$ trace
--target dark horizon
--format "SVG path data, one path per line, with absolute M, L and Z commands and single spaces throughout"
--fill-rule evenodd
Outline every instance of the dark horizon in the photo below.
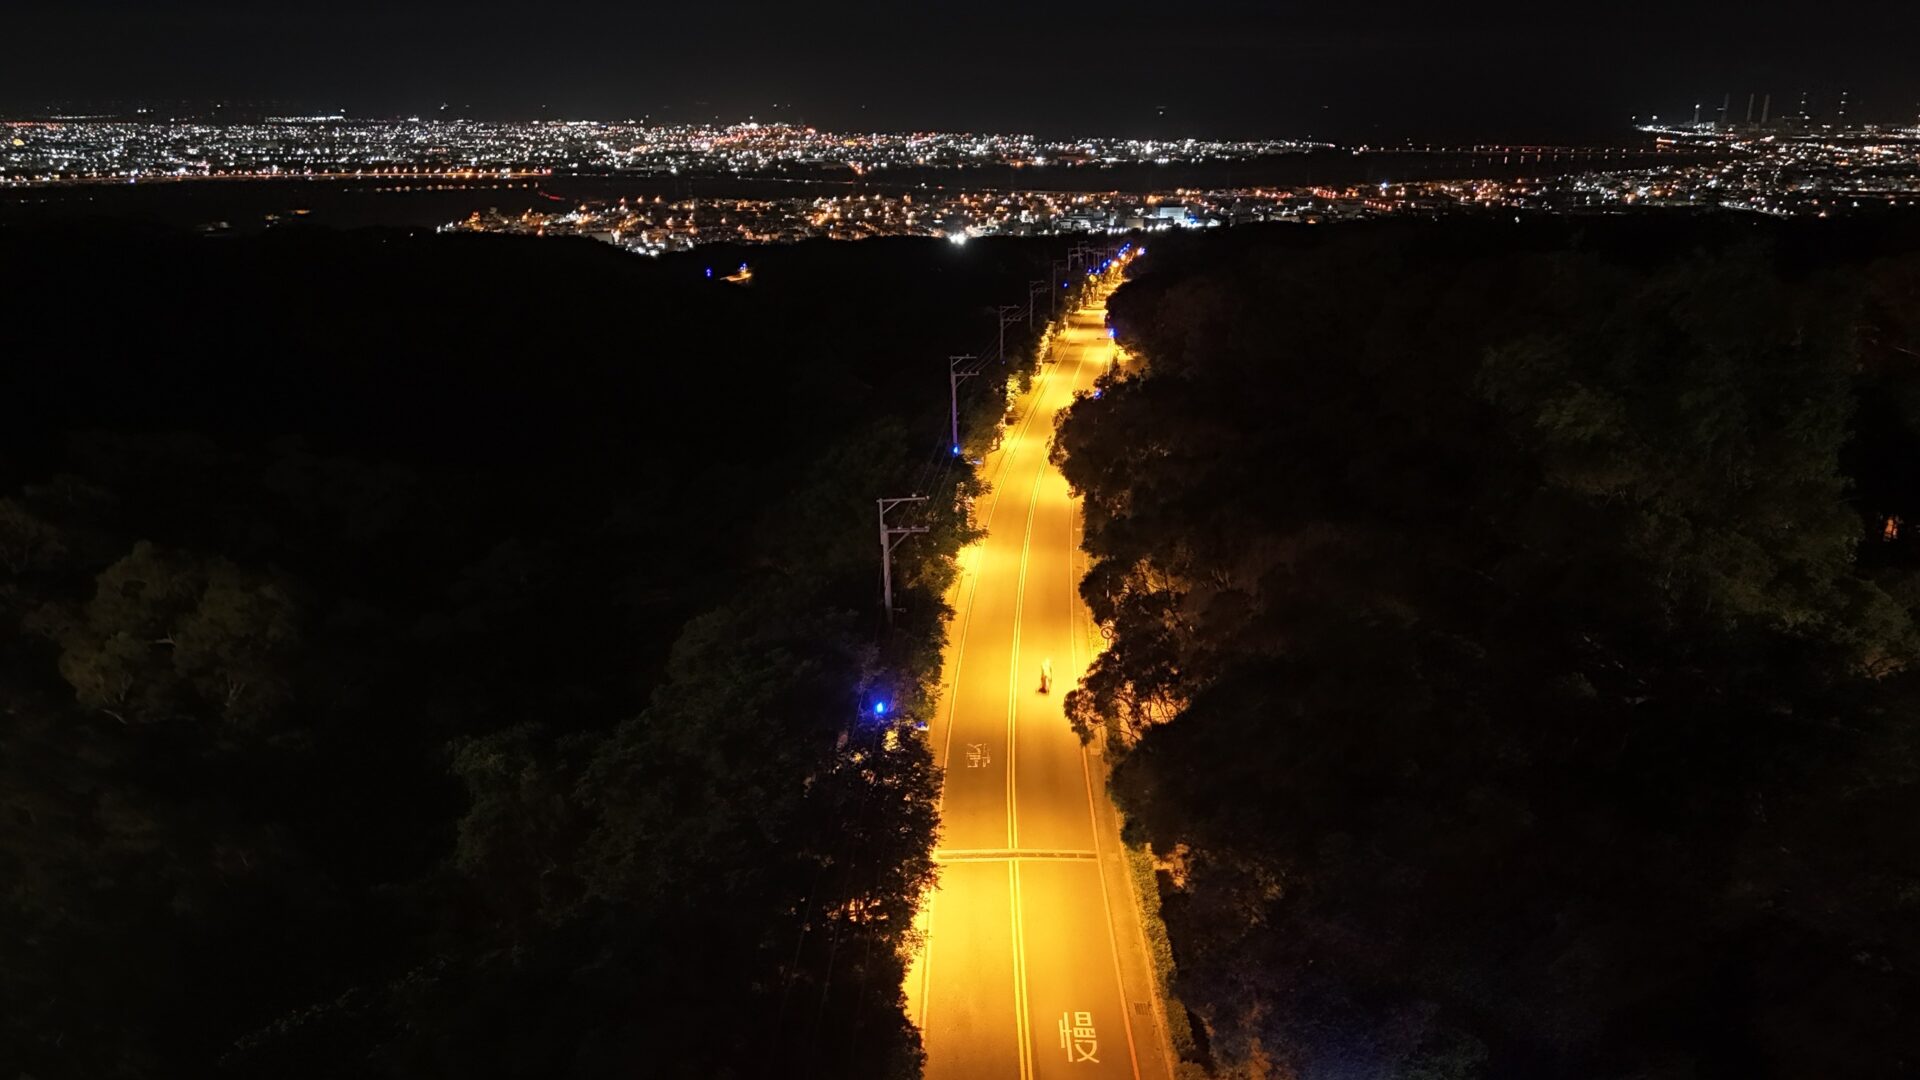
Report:
M 1699 2 L 1666 11 L 1660 20 L 1595 20 L 1582 9 L 1542 10 L 1519 22 L 1507 15 L 1442 13 L 1399 2 L 1353 12 L 1294 9 L 1123 7 L 1089 21 L 1077 8 L 899 12 L 850 8 L 803 15 L 767 4 L 634 13 L 598 3 L 569 8 L 566 19 L 528 18 L 520 7 L 417 2 L 397 11 L 359 3 L 261 13 L 221 0 L 196 0 L 160 13 L 115 0 L 89 1 L 13 16 L 18 41 L 33 41 L 0 72 L 0 111 L 16 116 L 149 103 L 270 102 L 296 111 L 386 117 L 462 114 L 492 119 L 650 119 L 657 122 L 787 121 L 843 131 L 968 130 L 1059 136 L 1309 138 L 1348 142 L 1442 139 L 1603 139 L 1625 132 L 1635 117 L 1712 118 L 1729 94 L 1733 119 L 1744 117 L 1748 94 L 1772 94 L 1774 115 L 1798 111 L 1803 91 L 1815 116 L 1834 123 L 1841 91 L 1849 92 L 1848 122 L 1911 124 L 1920 98 L 1920 75 L 1902 56 L 1920 11 L 1890 9 L 1882 19 L 1822 19 L 1776 2 L 1743 9 L 1738 20 Z

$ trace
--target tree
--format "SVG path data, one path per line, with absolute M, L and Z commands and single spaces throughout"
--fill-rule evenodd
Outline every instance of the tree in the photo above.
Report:
M 1068 478 L 1088 499 L 1088 545 L 1099 562 L 1082 591 L 1116 636 L 1074 706 L 1084 723 L 1113 723 L 1128 749 L 1113 777 L 1133 837 L 1183 854 L 1185 882 L 1165 903 L 1180 996 L 1205 1019 L 1217 1065 L 1230 1075 L 1414 1077 L 1887 1075 L 1920 1058 L 1893 1016 L 1920 1004 L 1918 941 L 1879 882 L 1917 868 L 1887 846 L 1912 836 L 1919 777 L 1905 751 L 1920 714 L 1907 669 L 1916 647 L 1912 609 L 1856 558 L 1865 539 L 1842 458 L 1854 435 L 1860 277 L 1846 264 L 1789 272 L 1773 249 L 1592 236 L 1559 252 L 1543 237 L 1463 229 L 1355 231 L 1316 245 L 1249 244 L 1227 262 L 1159 271 L 1121 290 L 1113 310 L 1140 362 L 1064 420 L 1059 443 Z
M 245 571 L 222 559 L 205 560 L 159 550 L 144 540 L 100 575 L 94 597 L 79 613 L 48 610 L 39 621 L 61 642 L 60 670 L 83 706 L 98 709 L 124 723 L 156 723 L 206 716 L 239 731 L 267 726 L 289 698 L 288 659 L 298 644 L 297 611 L 285 587 L 269 575 Z

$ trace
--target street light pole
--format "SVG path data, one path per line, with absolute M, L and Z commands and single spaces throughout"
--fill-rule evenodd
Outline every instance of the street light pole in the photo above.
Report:
M 949 356 L 950 394 L 951 451 L 956 457 L 960 452 L 957 422 L 957 386 L 959 381 L 977 375 L 979 371 L 962 372 L 957 369 L 961 363 L 977 359 L 972 355 Z
M 1072 260 L 1077 257 L 1080 262 L 1080 267 L 1083 271 L 1091 269 L 1091 256 L 1097 253 L 1098 249 L 1095 245 L 1079 242 L 1069 251 L 1069 270 Z
M 1020 309 L 1020 305 L 998 305 L 997 310 L 999 332 L 998 355 L 1000 362 L 1004 364 L 1006 360 L 1005 347 L 1005 329 L 1010 323 L 1018 321 L 1017 313 Z
M 888 625 L 892 624 L 894 615 L 891 575 L 891 554 L 898 541 L 908 535 L 928 533 L 930 529 L 926 526 L 889 527 L 886 520 L 887 512 L 894 506 L 902 503 L 923 502 L 928 501 L 926 496 L 910 496 L 891 499 L 878 499 L 879 540 L 882 553 L 883 601 Z

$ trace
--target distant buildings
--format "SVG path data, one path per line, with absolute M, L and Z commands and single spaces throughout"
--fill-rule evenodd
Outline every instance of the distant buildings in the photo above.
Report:
M 853 239 L 881 236 L 943 237 L 1131 232 L 1282 222 L 1320 224 L 1379 217 L 1492 213 L 1611 214 L 1668 210 L 1734 210 L 1786 217 L 1854 214 L 1920 204 L 1920 139 L 1863 138 L 1741 139 L 1725 157 L 1673 155 L 1671 163 L 1621 165 L 1535 178 L 1434 180 L 1395 184 L 1183 190 L 1151 194 L 1024 191 L 931 192 L 766 199 L 723 198 L 664 200 L 660 197 L 586 203 L 553 212 L 477 213 L 443 227 L 447 230 L 591 236 L 651 255 L 711 242 L 782 243 L 812 238 Z
M 291 117 L 241 123 L 134 121 L 92 119 L 12 121 L 0 128 L 0 183 L 18 184 L 219 177 L 539 175 L 558 171 L 664 175 L 692 172 L 748 175 L 807 169 L 844 169 L 860 175 L 902 168 L 1026 167 L 1047 164 L 1183 163 L 1248 159 L 1307 150 L 1324 144 L 1285 140 L 1244 141 L 1095 139 L 1045 140 L 1031 136 L 964 133 L 835 133 L 786 124 L 654 125 L 630 122 L 552 121 L 517 123 L 423 120 L 374 121 L 324 117 Z
M 1472 147 L 1440 148 L 1463 171 L 1541 169 L 1539 178 L 1462 178 L 1347 187 L 1236 188 L 1139 194 L 1018 190 L 1027 167 L 1076 162 L 1091 170 L 1111 164 L 1250 160 L 1326 147 L 1308 142 L 1104 139 L 1048 140 L 1031 136 L 925 132 L 849 134 L 783 124 L 713 126 L 586 122 L 356 121 L 336 117 L 284 118 L 242 123 L 160 122 L 85 119 L 0 124 L 0 186 L 235 178 L 379 178 L 399 185 L 470 178 L 542 180 L 556 174 L 641 178 L 690 174 L 748 179 L 819 178 L 839 170 L 865 177 L 895 169 L 981 170 L 968 186 L 1004 181 L 1006 190 L 926 191 L 776 198 L 637 198 L 559 205 L 549 210 L 473 213 L 445 229 L 585 236 L 653 255 L 710 242 L 784 243 L 815 237 L 1032 235 L 1213 227 L 1276 221 L 1315 224 L 1378 216 L 1489 212 L 1618 213 L 1660 208 L 1731 209 L 1783 216 L 1828 216 L 1920 204 L 1920 130 L 1810 125 L 1804 104 L 1782 121 L 1770 96 L 1756 95 L 1739 110 L 1727 94 L 1711 122 L 1645 127 L 1658 143 L 1638 148 Z
M 1122 232 L 1287 219 L 1295 214 L 1290 192 L 1219 193 L 1182 192 L 1166 195 L 1042 192 L 956 192 L 877 194 L 777 199 L 715 198 L 667 200 L 660 197 L 584 203 L 562 211 L 476 212 L 442 230 L 588 236 L 652 255 L 712 242 L 781 243 L 813 238 L 856 239 L 884 236 L 962 237 Z

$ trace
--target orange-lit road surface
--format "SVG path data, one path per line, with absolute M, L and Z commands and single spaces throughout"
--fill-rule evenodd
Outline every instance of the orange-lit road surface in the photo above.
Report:
M 929 1080 L 1025 1080 L 1040 1078 L 1170 1080 L 1171 1064 L 1140 919 L 1098 753 L 1084 749 L 1064 718 L 1061 701 L 1086 669 L 1099 639 L 1076 589 L 1080 572 L 1078 509 L 1048 453 L 1056 415 L 1113 360 L 1101 307 L 1076 311 L 984 470 L 993 488 L 976 503 L 976 518 L 989 535 L 963 555 L 939 713 L 928 731 L 944 771 L 938 886 L 920 913 L 927 941 L 909 971 L 907 993 L 911 1015 L 923 1033 Z M 1038 690 L 1043 662 L 1051 660 L 1052 692 Z

